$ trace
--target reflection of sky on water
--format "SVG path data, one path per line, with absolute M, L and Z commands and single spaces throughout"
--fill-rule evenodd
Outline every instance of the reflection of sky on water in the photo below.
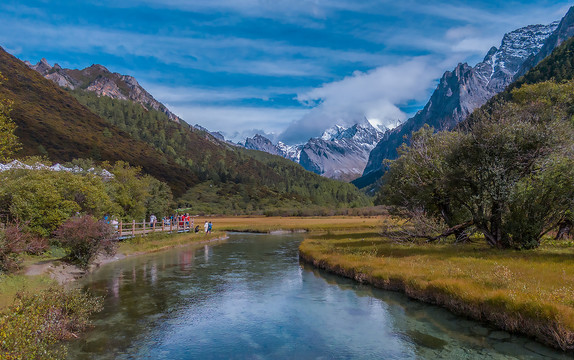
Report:
M 492 330 L 438 308 L 410 300 L 399 294 L 382 291 L 299 264 L 297 250 L 300 237 L 235 234 L 226 244 L 217 246 L 205 245 L 175 249 L 109 264 L 87 279 L 88 287 L 98 294 L 107 293 L 105 309 L 98 317 L 95 329 L 74 344 L 69 358 L 86 359 L 219 359 L 237 358 L 290 359 L 295 358 L 378 359 L 449 358 L 486 359 L 537 359 L 543 351 L 557 359 L 562 356 L 527 339 Z

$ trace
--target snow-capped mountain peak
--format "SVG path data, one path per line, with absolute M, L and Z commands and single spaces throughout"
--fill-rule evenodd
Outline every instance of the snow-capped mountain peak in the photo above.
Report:
M 324 131 L 324 132 L 320 138 L 323 140 L 327 141 L 331 141 L 338 138 L 342 132 L 343 132 L 347 129 L 342 126 L 338 125 L 334 125 L 334 126 Z
M 345 180 L 351 180 L 359 176 L 364 169 L 370 152 L 382 137 L 384 133 L 365 119 L 351 126 L 335 125 L 324 131 L 321 137 L 310 139 L 306 144 L 294 145 L 289 145 L 279 142 L 275 145 L 268 139 L 258 134 L 251 138 L 247 138 L 244 147 L 254 149 L 285 157 L 300 164 L 306 169 L 327 177 Z

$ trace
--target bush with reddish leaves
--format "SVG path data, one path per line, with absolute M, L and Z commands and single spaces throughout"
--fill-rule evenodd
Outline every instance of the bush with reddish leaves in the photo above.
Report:
M 116 250 L 116 242 L 117 236 L 112 226 L 102 221 L 99 221 L 91 216 L 87 215 L 85 216 L 73 217 L 69 219 L 58 228 L 55 233 L 55 239 L 59 241 L 69 252 L 66 258 L 68 261 L 82 267 L 87 267 L 90 263 L 99 253 L 104 252 L 109 255 L 113 255 Z
M 48 240 L 26 230 L 26 225 L 19 222 L 14 223 L 10 224 L 0 231 L 0 271 L 4 271 L 7 272 L 17 270 L 19 267 L 19 254 L 24 253 L 37 255 L 45 252 L 48 248 Z

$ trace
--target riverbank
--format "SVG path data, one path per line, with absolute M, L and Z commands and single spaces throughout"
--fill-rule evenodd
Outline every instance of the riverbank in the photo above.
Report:
M 129 239 L 120 243 L 117 254 L 111 257 L 99 257 L 91 267 L 91 272 L 107 263 L 119 260 L 126 257 L 139 255 L 197 243 L 219 240 L 226 237 L 226 232 L 278 233 L 291 232 L 328 233 L 332 231 L 374 231 L 380 227 L 381 216 L 343 216 L 321 217 L 284 217 L 242 216 L 226 217 L 214 216 L 206 218 L 196 218 L 195 223 L 200 224 L 207 220 L 213 222 L 215 232 L 210 234 L 198 233 L 183 233 L 177 234 L 157 233 L 146 236 Z M 15 295 L 19 292 L 36 292 L 54 285 L 70 283 L 86 274 L 84 270 L 60 261 L 56 256 L 27 257 L 22 269 L 16 274 L 0 278 L 0 310 L 11 304 Z
M 552 347 L 568 351 L 574 350 L 574 264 L 571 260 L 574 255 L 574 243 L 546 241 L 539 249 L 527 251 L 497 250 L 489 248 L 481 242 L 463 245 L 419 244 L 400 244 L 372 233 L 319 235 L 307 238 L 300 246 L 300 259 L 317 267 L 383 289 L 402 292 L 414 299 L 444 307 L 459 315 L 486 322 L 507 331 L 524 334 Z
M 112 256 L 101 255 L 92 263 L 88 269 L 82 269 L 78 267 L 64 262 L 57 258 L 47 256 L 27 258 L 22 269 L 17 273 L 0 277 L 0 311 L 13 303 L 17 293 L 35 293 L 56 286 L 65 286 L 106 264 L 129 257 L 195 244 L 202 244 L 215 241 L 224 240 L 228 235 L 222 231 L 218 231 L 207 235 L 202 233 L 195 234 L 191 233 L 169 234 L 155 234 L 148 236 L 129 239 L 119 244 L 117 253 Z

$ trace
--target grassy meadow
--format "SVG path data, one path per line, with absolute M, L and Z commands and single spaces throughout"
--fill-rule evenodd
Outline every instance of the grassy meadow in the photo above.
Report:
M 376 231 L 340 232 L 310 236 L 300 246 L 301 258 L 317 266 L 385 289 L 401 291 L 414 298 L 446 307 L 456 313 L 489 323 L 512 332 L 519 332 L 531 336 L 544 343 L 565 350 L 574 350 L 574 245 L 572 241 L 555 241 L 546 239 L 539 249 L 524 251 L 491 249 L 482 239 L 476 238 L 471 244 L 458 244 L 400 243 L 383 237 Z M 386 216 L 383 221 L 389 226 L 398 221 Z
M 250 232 L 265 233 L 277 231 L 295 231 L 318 232 L 349 231 L 363 230 L 377 232 L 380 228 L 381 218 L 376 216 L 341 216 L 319 217 L 249 217 L 214 217 L 207 219 L 212 222 L 215 230 L 243 232 Z M 196 219 L 196 224 L 201 224 Z

